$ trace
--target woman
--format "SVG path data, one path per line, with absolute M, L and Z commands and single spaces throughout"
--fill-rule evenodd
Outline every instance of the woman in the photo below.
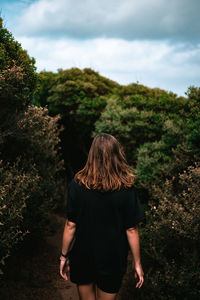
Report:
M 63 271 L 68 261 L 68 272 L 70 269 L 70 280 L 77 284 L 80 297 L 83 300 L 110 300 L 115 299 L 121 285 L 123 277 L 126 271 L 128 250 L 131 249 L 134 260 L 135 277 L 139 279 L 136 285 L 139 289 L 143 283 L 143 272 L 140 260 L 140 250 L 138 229 L 137 225 L 144 217 L 134 184 L 135 175 L 131 174 L 129 165 L 127 163 L 122 147 L 115 137 L 109 134 L 102 133 L 94 137 L 85 167 L 77 173 L 69 184 L 67 204 L 67 219 L 64 230 L 63 237 L 62 250 L 60 258 L 60 275 L 67 281 L 69 276 Z

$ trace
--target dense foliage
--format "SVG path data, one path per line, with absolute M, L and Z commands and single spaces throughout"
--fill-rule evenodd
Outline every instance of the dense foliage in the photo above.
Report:
M 188 152 L 188 159 L 186 163 L 176 170 L 180 171 L 195 161 L 200 144 L 200 134 L 199 127 L 200 115 L 199 98 L 194 96 L 199 94 L 199 88 L 191 87 L 188 91 L 188 98 L 178 97 L 174 94 L 156 89 L 151 90 L 138 84 L 125 87 L 123 87 L 124 93 L 124 98 L 121 96 L 114 96 L 109 99 L 105 108 L 100 117 L 95 124 L 95 129 L 92 134 L 93 136 L 102 131 L 110 133 L 116 136 L 124 146 L 128 160 L 133 166 L 137 175 L 138 180 L 143 188 L 150 189 L 153 182 L 162 183 L 166 176 L 172 176 L 177 174 L 173 163 L 176 156 L 180 152 Z M 127 95 L 131 89 L 134 95 L 137 91 L 138 95 L 132 97 Z
M 35 72 L 34 59 L 31 59 L 28 55 L 14 39 L 10 33 L 2 26 L 2 21 L 0 21 L 0 156 L 1 154 L 0 166 L 0 265 L 4 264 L 5 259 L 13 252 L 19 241 L 23 240 L 27 233 L 38 235 L 45 231 L 48 224 L 47 214 L 57 205 L 62 194 L 60 190 L 61 186 L 60 171 L 64 168 L 59 149 L 61 127 L 58 124 L 60 117 L 49 117 L 47 108 L 39 108 L 32 104 L 32 98 L 36 83 L 37 74 Z
M 161 187 L 154 187 L 153 191 L 155 200 L 151 204 L 151 210 L 146 214 L 149 221 L 144 229 L 143 236 L 144 250 L 150 259 L 149 263 L 153 260 L 153 269 L 147 275 L 147 282 L 151 291 L 152 286 L 157 289 L 157 295 L 162 299 L 190 299 L 199 299 L 200 283 L 200 256 L 199 252 L 200 242 L 199 243 L 200 229 L 199 225 L 200 223 L 200 168 L 198 163 L 194 167 L 189 167 L 182 173 L 178 175 L 178 179 L 174 177 L 170 180 L 166 180 L 165 184 Z
M 173 178 L 164 182 L 162 187 L 154 186 L 152 188 L 153 199 L 149 204 L 150 210 L 146 211 L 146 216 L 147 220 L 146 225 L 141 227 L 140 231 L 141 233 L 142 253 L 145 276 L 144 288 L 137 292 L 134 287 L 133 272 L 130 273 L 123 289 L 123 295 L 124 299 L 145 299 L 149 300 L 158 299 L 175 299 L 173 300 L 182 299 L 199 299 L 200 283 L 200 253 L 199 255 L 200 243 L 199 241 L 200 229 L 199 225 L 200 221 L 200 171 L 199 164 L 195 164 L 195 166 L 187 168 L 184 172 Z
M 11 33 L 7 29 L 3 27 L 3 22 L 0 17 L 0 106 L 1 104 L 0 115 L 1 122 L 0 126 L 4 128 L 9 125 L 10 118 L 14 117 L 16 112 L 18 112 L 26 108 L 26 106 L 32 102 L 32 96 L 35 89 L 37 76 L 35 70 L 36 70 L 35 65 L 34 67 L 35 62 L 34 58 L 30 58 L 25 50 L 21 46 L 17 41 L 15 41 Z
M 107 97 L 120 87 L 118 84 L 101 76 L 96 72 L 88 68 L 81 70 L 77 68 L 73 68 L 69 70 L 64 70 L 60 69 L 57 73 L 47 72 L 39 72 L 39 79 L 34 99 L 34 103 L 39 106 L 47 106 L 50 114 L 54 116 L 58 113 L 61 115 L 61 122 L 64 127 L 61 137 L 62 143 L 63 155 L 68 175 L 71 177 L 75 171 L 79 169 L 86 159 L 91 140 L 91 133 L 94 128 L 94 124 L 107 104 Z

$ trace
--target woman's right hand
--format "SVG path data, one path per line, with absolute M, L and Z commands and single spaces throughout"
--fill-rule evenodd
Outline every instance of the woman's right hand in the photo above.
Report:
M 69 262 L 68 258 L 67 260 L 62 258 L 60 261 L 60 275 L 61 275 L 63 279 L 67 280 L 69 279 L 69 275 L 70 269 Z M 66 266 L 66 271 L 64 270 L 65 268 Z
M 139 278 L 139 280 L 136 285 L 136 288 L 140 288 L 142 285 L 144 281 L 144 274 L 141 264 L 136 264 L 134 268 L 135 272 L 134 270 L 134 275 L 135 279 Z

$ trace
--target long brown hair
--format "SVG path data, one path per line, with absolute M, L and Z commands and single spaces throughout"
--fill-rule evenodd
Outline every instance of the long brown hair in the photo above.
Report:
M 128 165 L 123 148 L 117 139 L 113 136 L 109 134 L 105 133 L 101 133 L 94 137 L 89 153 L 87 161 L 84 168 L 75 174 L 74 179 L 77 179 L 79 183 L 83 183 L 88 189 L 94 189 L 100 191 L 112 191 L 121 189 L 122 184 L 126 187 L 130 187 L 134 185 L 134 181 L 135 177 L 131 172 L 131 167 Z

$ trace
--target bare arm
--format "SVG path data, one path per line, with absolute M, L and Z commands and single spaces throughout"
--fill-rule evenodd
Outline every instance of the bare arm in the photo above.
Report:
M 62 252 L 64 255 L 69 251 L 70 245 L 74 237 L 74 236 L 76 229 L 76 225 L 75 223 L 68 220 L 66 220 L 66 221 L 63 234 L 62 243 Z
M 135 277 L 139 276 L 139 280 L 136 286 L 140 288 L 142 285 L 144 281 L 143 274 L 144 276 L 143 270 L 141 265 L 140 256 L 140 244 L 138 228 L 136 225 L 136 227 L 130 228 L 126 230 L 126 233 L 128 241 L 133 257 L 134 261 L 135 273 Z
M 76 225 L 75 223 L 68 220 L 66 220 L 66 221 L 63 234 L 62 243 L 62 252 L 64 255 L 67 254 L 70 249 L 71 243 L 74 237 L 74 236 L 76 229 Z M 67 260 L 63 257 L 62 256 L 60 263 L 60 275 L 66 280 L 68 280 L 68 275 L 64 272 L 64 268 L 66 261 Z M 69 264 L 67 267 L 67 268 L 69 272 Z

